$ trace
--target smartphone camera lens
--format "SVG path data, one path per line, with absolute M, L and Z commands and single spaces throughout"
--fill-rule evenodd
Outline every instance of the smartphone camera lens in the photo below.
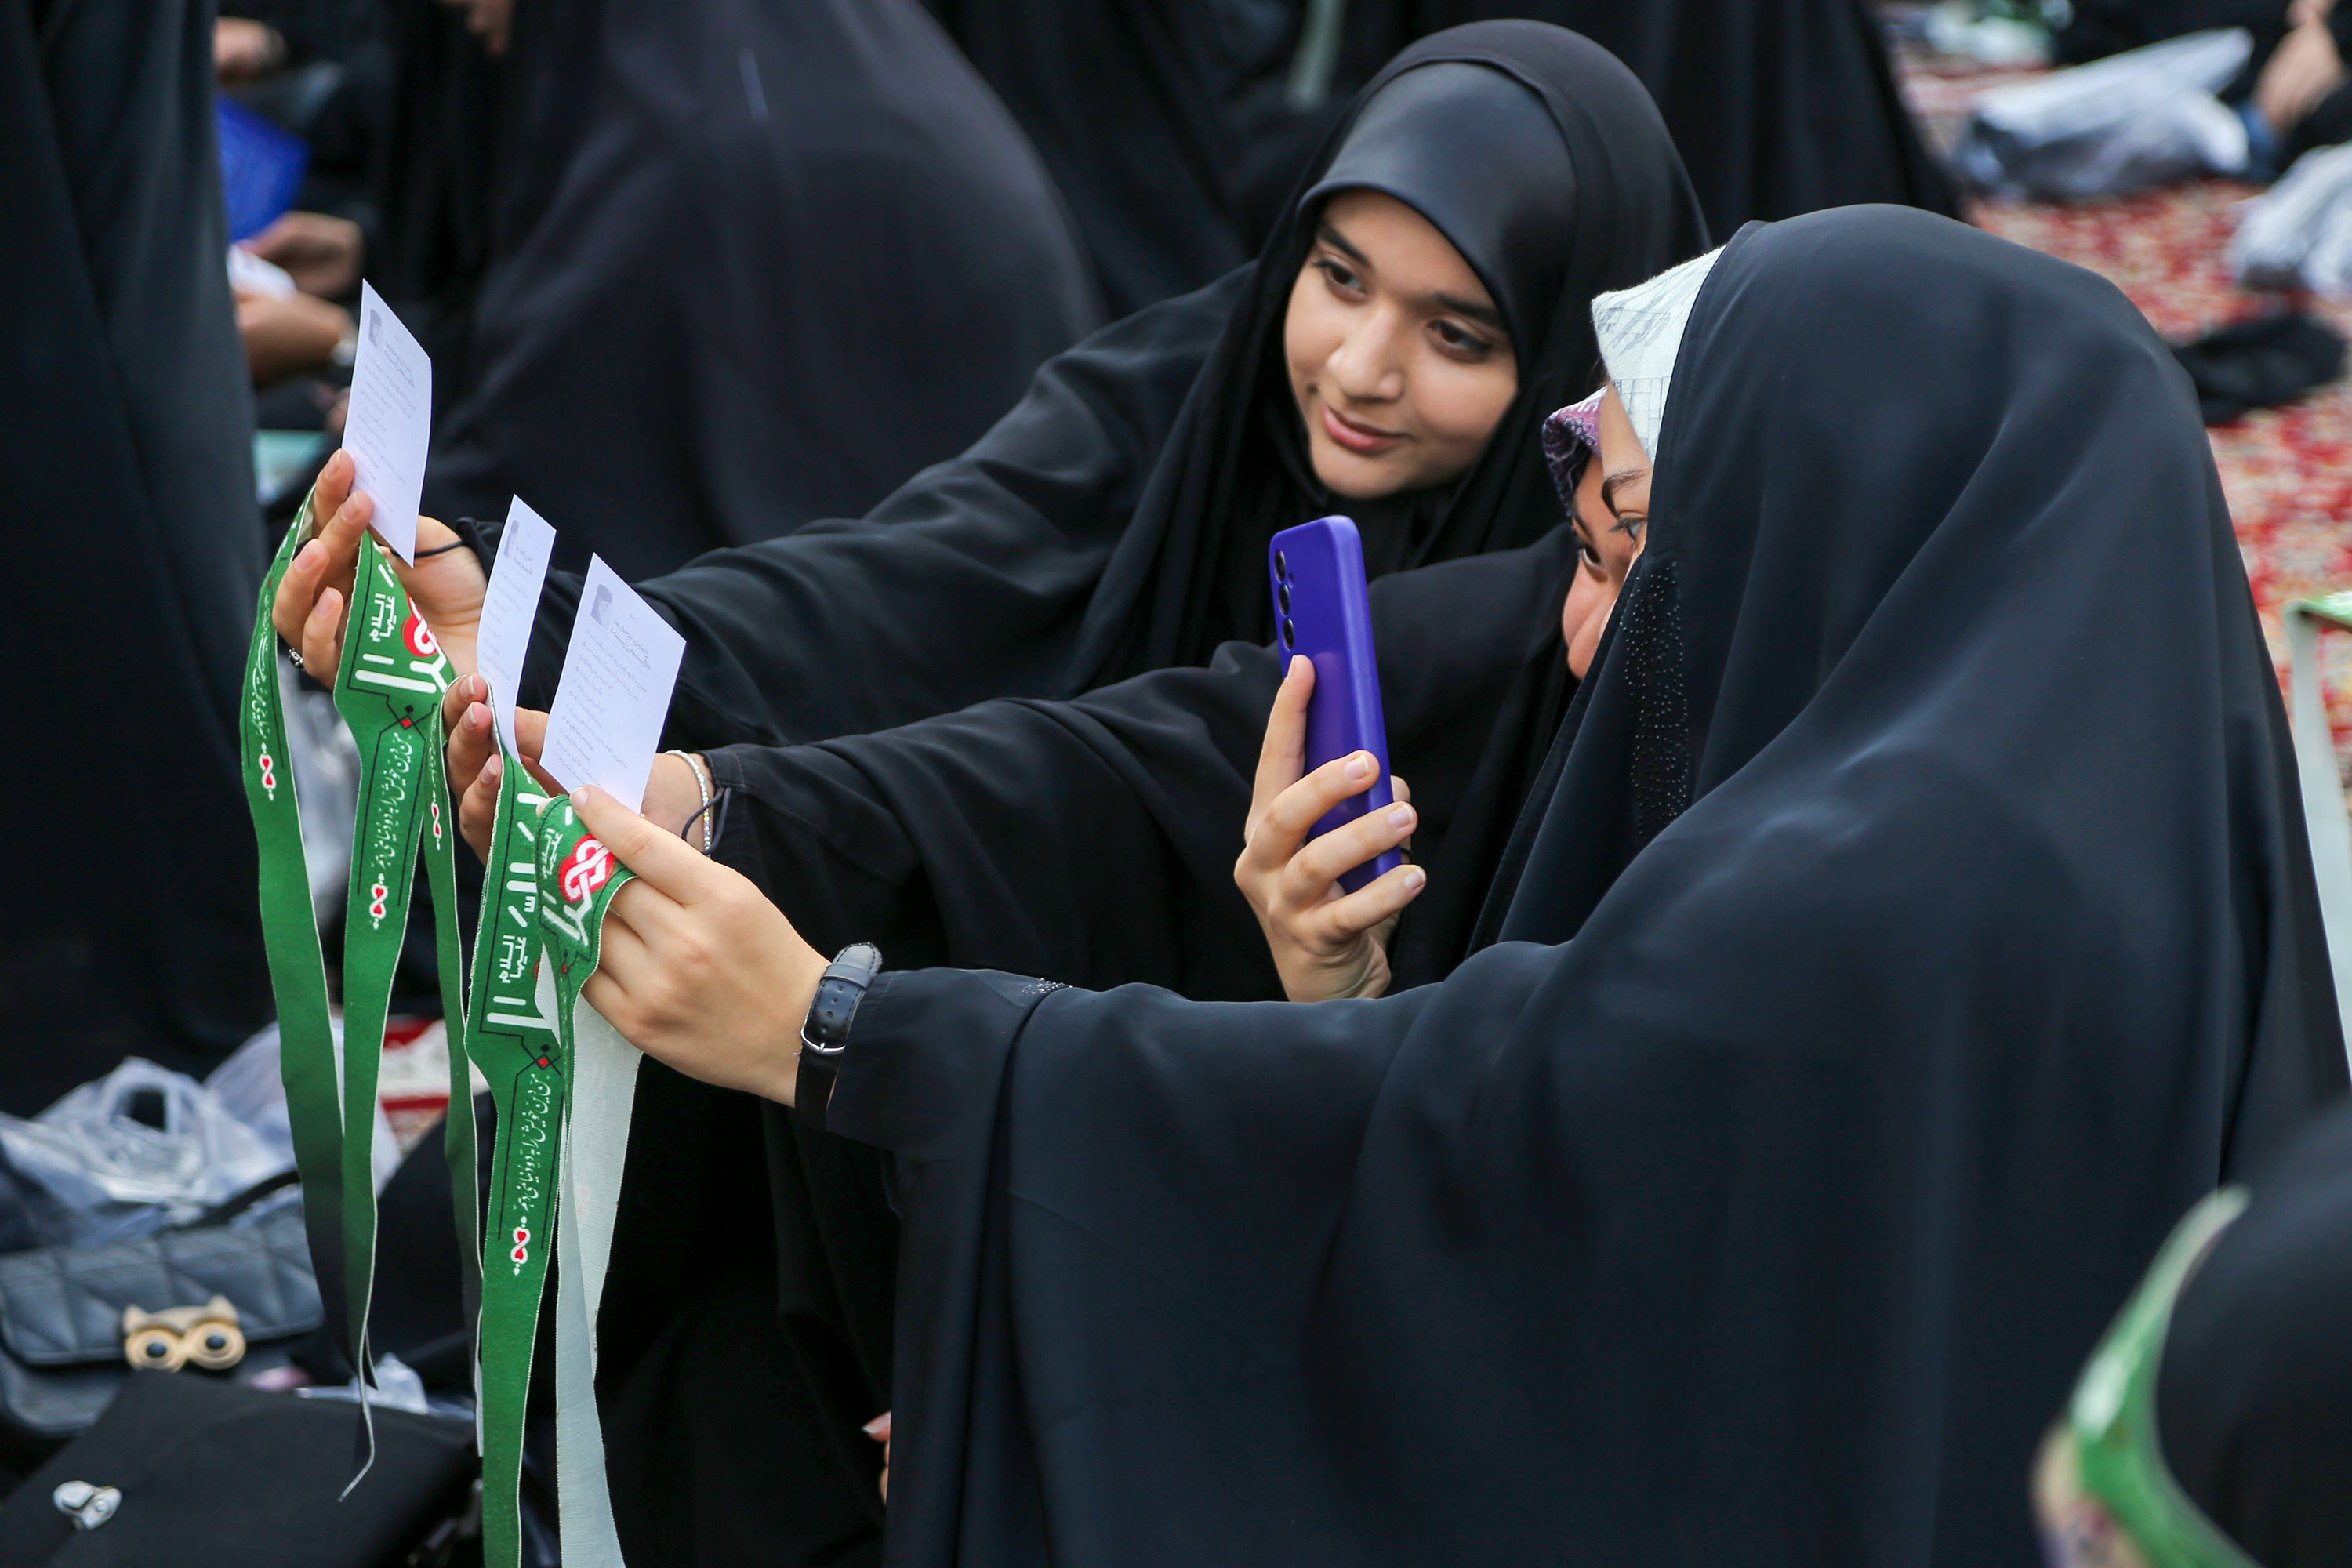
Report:
M 1275 563 L 1277 577 L 1286 582 L 1288 577 L 1286 555 L 1284 552 L 1277 550 L 1275 556 Z
M 1289 584 L 1286 582 L 1278 584 L 1277 592 L 1280 612 L 1286 616 L 1291 613 L 1291 595 Z
M 1293 622 L 1286 615 L 1283 619 L 1281 628 L 1284 646 L 1286 650 L 1295 649 L 1296 642 L 1295 626 Z

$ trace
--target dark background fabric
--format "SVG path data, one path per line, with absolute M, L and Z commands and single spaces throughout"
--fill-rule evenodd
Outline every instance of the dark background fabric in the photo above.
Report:
M 2338 1110 L 2313 1127 L 2274 1167 L 2255 1174 L 2250 1208 L 2222 1236 L 2180 1291 L 2166 1342 L 2158 1386 L 2157 1424 L 2162 1452 L 2176 1479 L 2206 1515 L 2264 1568 L 2319 1568 L 2342 1562 L 2352 1541 L 2352 1490 L 2343 1483 L 2352 1461 L 2352 1114 Z
M 1320 100 L 1294 104 L 1288 93 L 1307 7 L 1291 0 L 926 0 L 1037 144 L 1083 231 L 1091 262 L 1114 317 L 1202 286 L 1254 257 L 1322 136 L 1353 96 L 1401 47 L 1443 26 L 1388 0 L 1351 0 L 1345 9 L 1338 52 Z
M 369 1481 L 345 1499 L 357 1414 L 350 1405 L 255 1389 L 195 1372 L 137 1374 L 93 1428 L 32 1474 L 0 1510 L 0 1559 L 18 1568 L 54 1564 L 119 1568 L 168 1562 L 189 1568 L 373 1568 L 403 1561 L 466 1511 L 475 1465 L 470 1422 L 386 1409 L 375 1413 L 376 1449 Z M 97 1529 L 82 1531 L 50 1500 L 57 1486 L 69 1479 L 114 1485 L 123 1497 L 116 1514 Z
M 2022 1479 L 2051 1410 L 2176 1215 L 2218 1181 L 2257 1167 L 2345 1086 L 2345 1063 L 2282 707 L 2186 378 L 2127 300 L 2095 276 L 1924 214 L 1868 207 L 1745 231 L 1717 265 L 1691 317 L 1664 427 L 1645 553 L 1562 733 L 1566 760 L 1533 820 L 1496 942 L 1433 986 L 1324 1006 L 1190 1003 L 1144 986 L 1097 994 L 948 969 L 887 973 L 861 1007 L 828 1116 L 836 1131 L 892 1150 L 903 1214 L 891 1549 L 905 1563 L 1091 1563 L 1537 1561 L 1572 1540 L 1594 1561 L 1673 1564 L 2026 1561 L 2033 1551 Z
M 631 0 L 520 0 L 503 113 L 507 150 L 494 244 L 465 333 L 462 377 L 437 428 L 425 509 L 435 515 L 499 517 L 519 491 L 560 528 L 560 561 L 576 571 L 596 552 L 625 577 L 652 576 L 711 549 L 784 534 L 814 519 L 863 513 L 926 464 L 955 456 L 1018 398 L 1036 366 L 1095 326 L 1099 310 L 1060 200 L 1021 132 L 915 0 L 773 5 L 708 0 L 683 6 Z
M 1648 88 L 1681 150 L 1709 224 L 1720 235 L 1751 220 L 1772 220 L 1835 206 L 1865 203 L 1899 203 L 1959 217 L 1958 193 L 1947 174 L 1927 152 L 1897 89 L 1878 23 L 1867 0 L 1467 0 L 1469 16 L 1502 14 L 1534 16 L 1583 32 L 1623 60 Z
M 1201 286 L 1255 251 L 1280 213 L 1280 199 L 1347 99 L 1410 42 L 1465 22 L 1507 17 L 1550 22 L 1584 35 L 1617 55 L 1648 88 L 1675 138 L 1712 227 L 1727 234 L 1743 223 L 1860 202 L 1901 202 L 1958 216 L 1957 193 L 1919 137 L 1898 92 L 1867 0 L 1349 0 L 1343 9 L 1328 100 L 1318 107 L 1296 105 L 1286 96 L 1309 6 L 1302 0 L 928 0 L 1031 135 L 1069 200 L 1115 314 Z
M 476 295 L 499 248 L 500 192 L 511 162 L 509 100 L 515 77 L 509 61 L 489 57 L 480 39 L 467 32 L 465 12 L 435 0 L 383 0 L 378 11 L 384 58 L 374 68 L 388 80 L 388 90 L 364 79 L 352 84 L 355 113 L 382 116 L 381 121 L 356 132 L 373 199 L 366 213 L 364 273 L 434 359 L 436 416 L 445 416 L 473 384 L 467 349 Z M 534 0 L 516 0 L 516 27 L 530 29 Z M 368 102 L 371 89 L 384 96 Z
M 10 557 L 0 592 L 0 647 L 22 683 L 0 783 L 35 828 L 20 845 L 0 937 L 0 1109 L 26 1115 L 133 1052 L 201 1073 L 269 1017 L 255 889 L 253 846 L 237 774 L 236 698 L 260 569 L 250 450 L 250 404 L 223 264 L 226 238 L 213 123 L 212 5 L 121 0 L 12 0 L 0 7 L 1 290 L 13 374 L 0 393 L 0 499 Z
M 1246 77 L 1279 68 L 1278 42 L 1291 19 L 1279 5 L 1119 0 L 1084 5 L 1048 0 L 927 0 L 941 24 L 1026 130 L 1065 196 L 1087 246 L 1089 266 L 1114 320 L 1153 302 L 1193 290 L 1248 261 L 1257 247 L 1234 212 L 1230 181 L 1242 147 L 1234 110 Z M 1253 21 L 1273 35 L 1239 60 L 1227 51 L 1228 21 L 1247 40 Z

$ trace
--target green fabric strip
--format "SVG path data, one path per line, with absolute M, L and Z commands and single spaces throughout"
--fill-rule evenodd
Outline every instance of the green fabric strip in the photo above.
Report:
M 2077 1446 L 2083 1489 L 2104 1502 L 2112 1515 L 2144 1549 L 2152 1568 L 2258 1568 L 2257 1564 L 2205 1516 L 2176 1481 L 2164 1458 L 2156 1421 L 2156 1383 L 2175 1302 L 2183 1286 L 2221 1233 L 2246 1208 L 2246 1191 L 2232 1186 L 2212 1194 L 2179 1222 L 2141 1286 L 2089 1362 L 2069 1402 L 2068 1417 Z
M 478 1323 L 480 1305 L 479 1175 L 473 1099 L 469 1018 L 462 936 L 455 914 L 458 903 L 455 854 L 457 829 L 446 784 L 445 754 L 440 747 L 428 745 L 427 817 L 419 840 L 436 913 L 436 963 L 448 1050 L 449 1098 L 443 1131 L 443 1146 L 453 1194 L 453 1219 L 459 1257 L 462 1323 Z
M 538 843 L 547 800 L 512 753 L 505 753 L 474 959 L 471 1043 L 497 1108 L 488 1235 L 498 1239 L 485 1258 L 478 1345 L 479 1428 L 484 1468 L 483 1543 L 485 1568 L 514 1568 L 521 1555 L 519 1489 L 525 1420 L 541 1308 L 554 1237 L 556 1185 L 568 1068 L 553 1023 L 541 1010 L 535 985 L 542 946 L 538 917 Z
M 285 724 L 278 646 L 270 616 L 278 588 L 294 555 L 314 532 L 310 502 L 306 499 L 262 582 L 246 673 L 240 718 L 244 783 L 257 841 L 260 907 L 268 961 L 279 1021 L 281 1066 L 311 1256 L 322 1300 L 340 1300 L 342 1280 L 341 1192 L 342 1118 L 337 1098 L 334 1037 L 323 959 L 312 902 Z
M 451 668 L 421 617 L 415 613 L 382 548 L 370 542 L 359 553 L 334 699 L 359 750 L 362 769 L 346 918 L 343 961 L 342 1184 L 343 1296 L 347 1340 L 363 1384 L 372 1378 L 373 1360 L 367 1335 L 377 1237 L 372 1136 L 390 993 L 405 934 L 428 795 L 439 795 L 440 700 L 452 679 Z M 446 819 L 446 805 L 436 799 L 431 803 Z

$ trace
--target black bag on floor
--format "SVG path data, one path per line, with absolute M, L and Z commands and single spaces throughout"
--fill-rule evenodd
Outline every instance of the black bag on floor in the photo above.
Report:
M 2174 346 L 2173 353 L 2194 383 L 2206 425 L 2228 424 L 2253 408 L 2284 405 L 2343 374 L 2347 350 L 2346 340 L 2331 325 L 2304 312 L 2284 311 L 2220 329 L 2189 343 Z
M 478 1489 L 470 1422 L 380 1409 L 373 1412 L 377 1450 L 373 1468 L 346 1499 L 338 1500 L 353 1471 L 358 1408 L 347 1401 L 312 1398 L 174 1374 L 136 1374 L 97 1424 L 31 1475 L 0 1509 L 0 1563 L 17 1568 L 431 1568 L 470 1548 L 478 1532 Z
M 321 1315 L 300 1208 L 291 1205 L 248 1224 L 205 1223 L 114 1244 L 41 1248 L 0 1257 L 0 1459 L 20 1468 L 35 1464 L 98 1418 L 127 1379 L 246 1377 L 285 1360 L 289 1342 L 320 1325 Z M 133 1373 L 125 1354 L 124 1310 L 134 1307 L 152 1312 L 206 1304 L 217 1296 L 235 1307 L 246 1351 L 230 1375 L 196 1371 Z

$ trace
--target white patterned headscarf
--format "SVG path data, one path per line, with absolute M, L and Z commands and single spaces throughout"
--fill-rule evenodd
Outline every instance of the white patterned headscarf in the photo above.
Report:
M 1645 453 L 1654 458 L 1675 363 L 1691 309 L 1713 265 L 1722 253 L 1720 247 L 1632 288 L 1594 297 L 1592 313 L 1597 340 L 1608 372 Z

